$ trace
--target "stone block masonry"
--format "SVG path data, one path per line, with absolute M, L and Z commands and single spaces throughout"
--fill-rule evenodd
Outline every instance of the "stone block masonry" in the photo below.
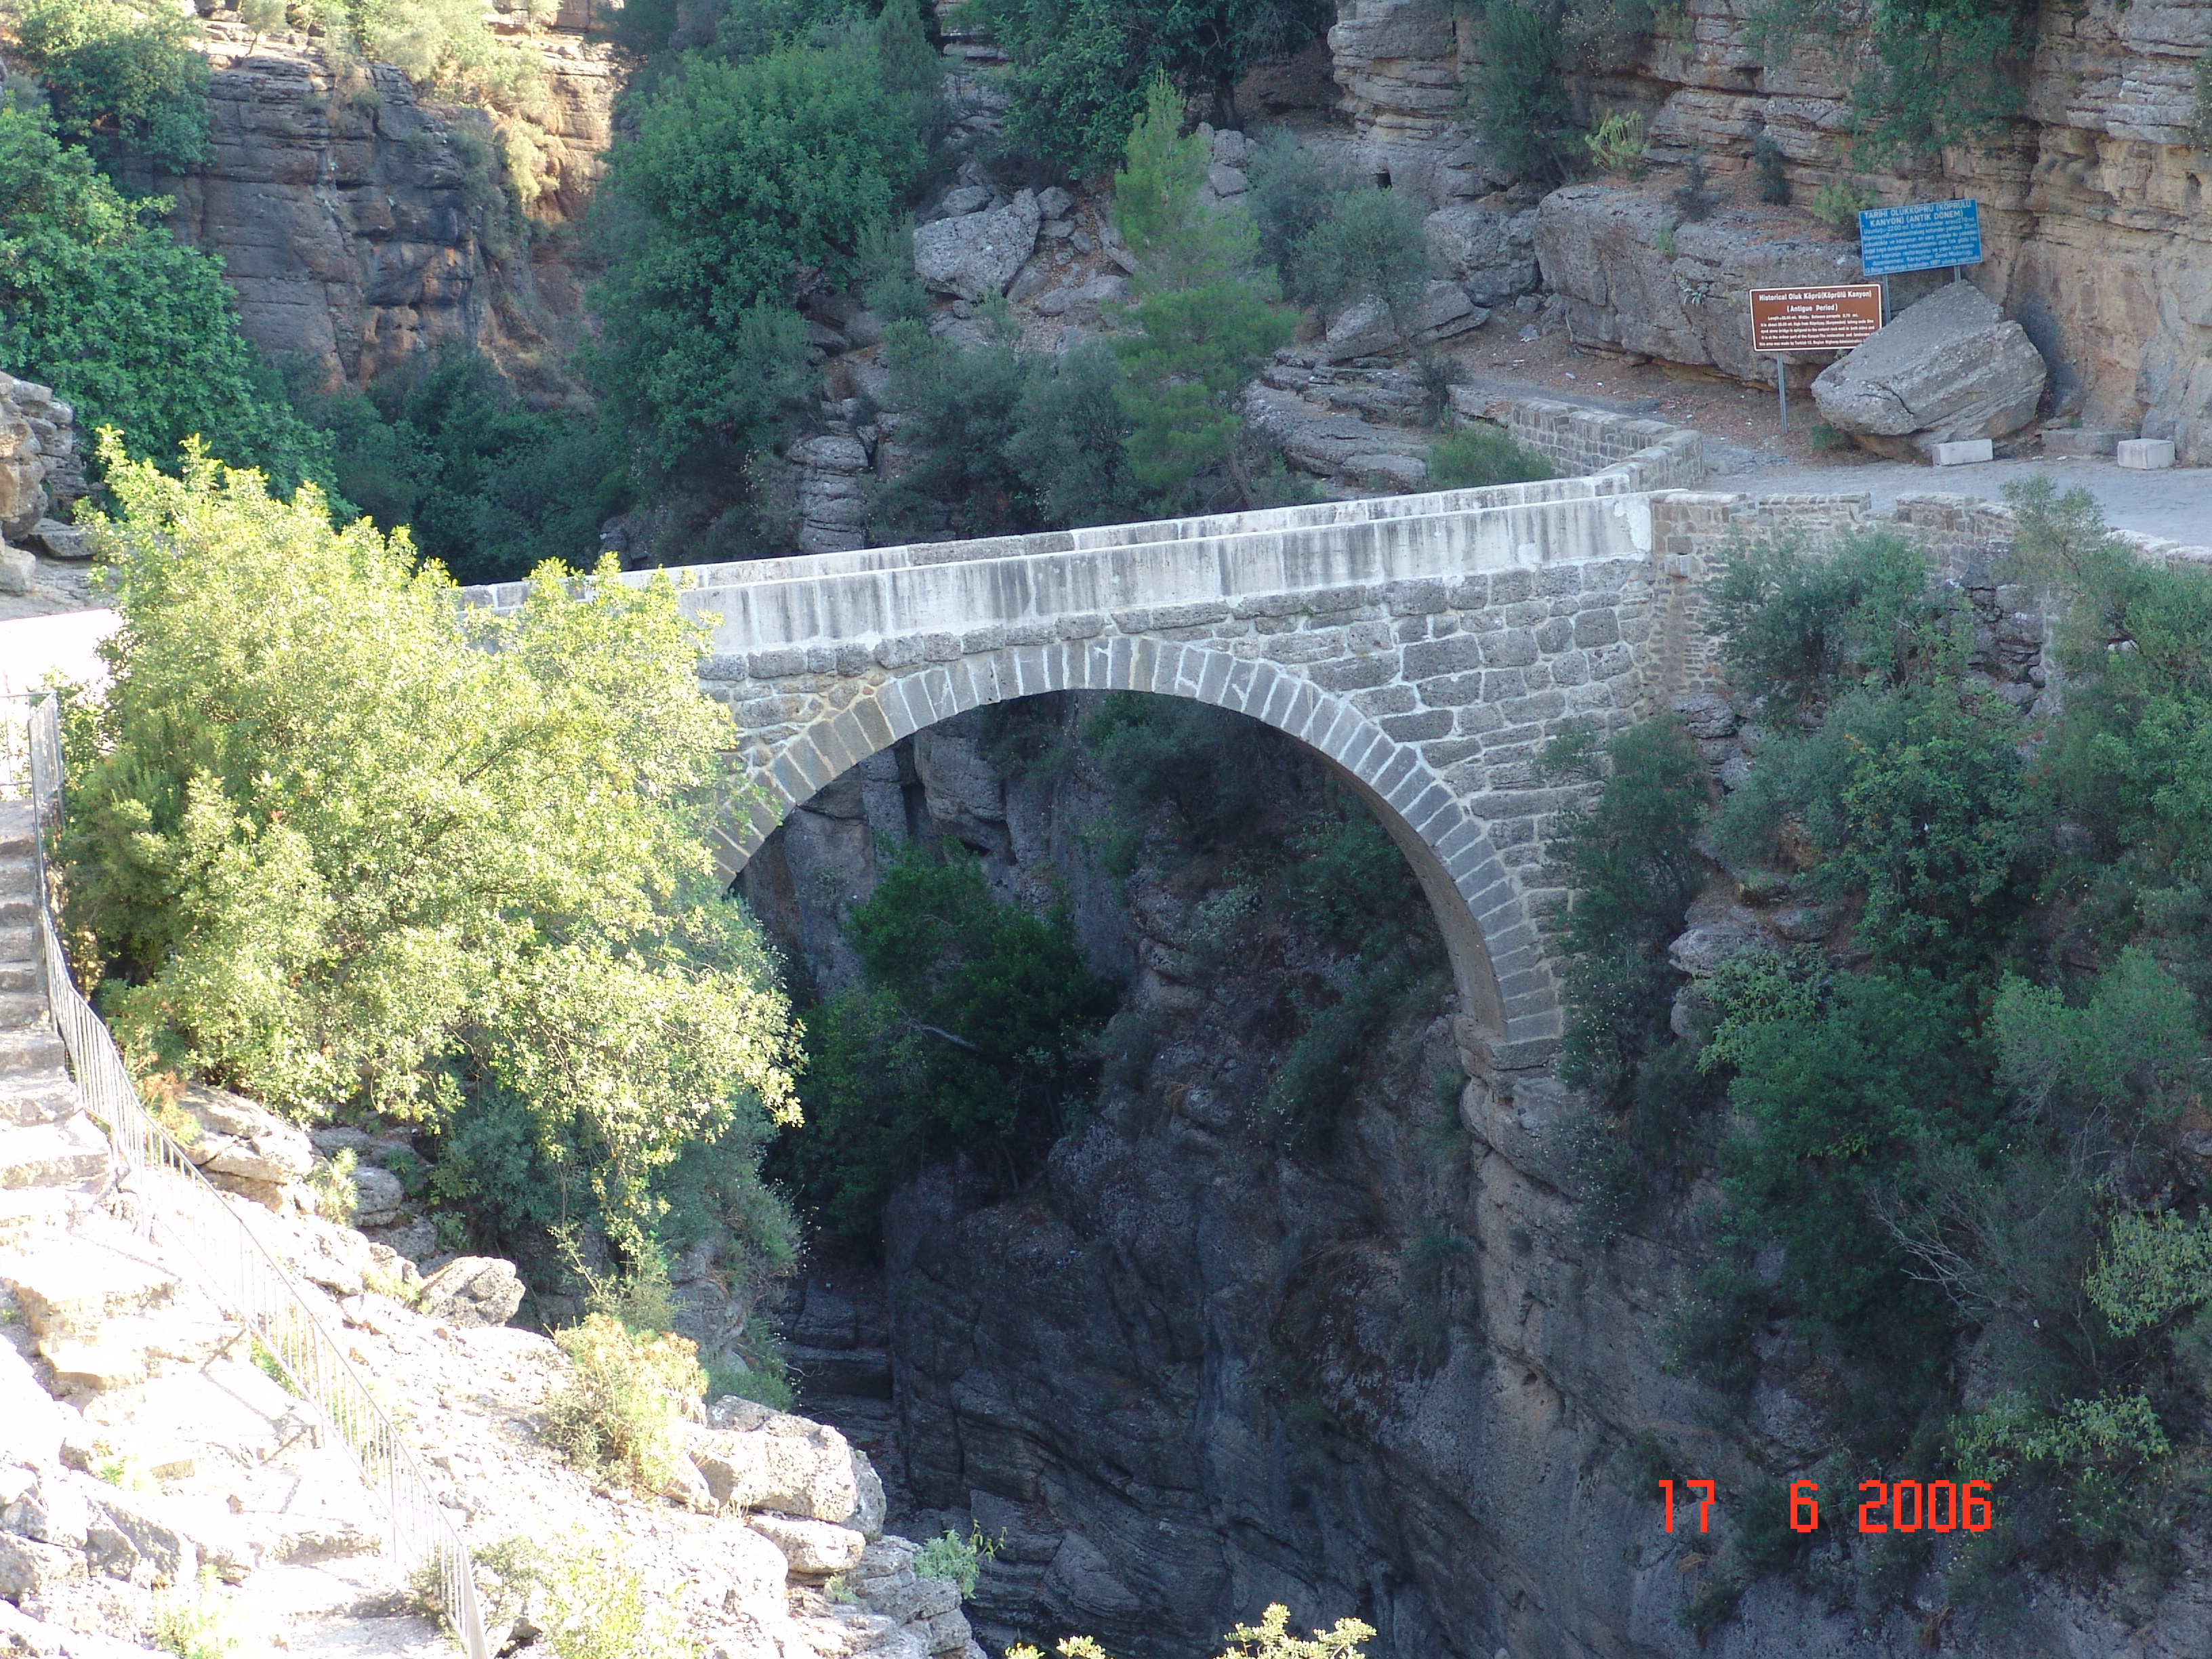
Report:
M 1652 472 L 1704 471 L 1695 434 L 1559 405 L 1522 411 L 1522 421 L 1613 464 L 1586 477 L 986 540 L 860 550 L 679 570 L 682 606 L 713 628 L 702 684 L 734 714 L 751 790 L 735 801 L 721 828 L 724 869 L 733 875 L 789 812 L 846 771 L 918 730 L 982 704 L 1061 690 L 1131 690 L 1188 698 L 1243 713 L 1283 731 L 1328 757 L 1379 816 L 1421 881 L 1442 921 L 1464 1008 L 1500 1068 L 1543 1064 L 1561 1031 L 1559 981 L 1541 926 L 1564 899 L 1547 872 L 1546 845 L 1559 811 L 1577 795 L 1545 778 L 1538 761 L 1551 739 L 1577 723 L 1612 732 L 1721 680 L 1703 595 L 1735 542 L 1788 532 L 1821 537 L 1874 521 L 1865 495 L 1750 496 L 1643 487 Z M 1970 586 L 2011 531 L 2005 509 L 1962 496 L 1905 497 L 1894 517 Z M 509 609 L 523 592 L 514 585 L 471 591 L 475 602 Z M 1991 627 L 2019 647 L 2038 643 L 2001 618 Z M 2188 550 L 2144 548 L 2150 556 L 2194 557 Z

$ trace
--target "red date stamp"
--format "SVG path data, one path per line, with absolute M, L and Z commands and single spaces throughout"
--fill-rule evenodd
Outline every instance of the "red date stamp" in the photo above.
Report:
M 1993 1523 L 1992 1486 L 1988 1480 L 1884 1481 L 1872 1479 L 1860 1483 L 1858 1492 L 1867 1495 L 1857 1506 L 1858 1530 L 1862 1534 L 1915 1532 L 1988 1531 Z M 1820 1529 L 1818 1482 L 1798 1480 L 1790 1487 L 1790 1524 L 1794 1531 L 1808 1534 Z M 1717 1487 L 1714 1480 L 1691 1480 L 1682 1483 L 1688 1493 L 1702 1493 L 1698 1504 L 1698 1532 L 1708 1533 Z M 1664 1501 L 1664 1531 L 1674 1531 L 1675 1482 L 1659 1480 Z

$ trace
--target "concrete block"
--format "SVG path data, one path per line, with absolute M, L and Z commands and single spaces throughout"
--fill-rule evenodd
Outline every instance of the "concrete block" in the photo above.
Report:
M 2161 470 L 2172 467 L 2175 464 L 2176 452 L 2174 443 L 2166 440 L 2133 439 L 2121 441 L 2117 445 L 2117 460 L 2121 467 L 2134 470 Z
M 1938 466 L 1954 465 L 1990 461 L 1994 457 L 1992 440 L 1982 438 L 1938 443 L 1931 446 L 1929 452 L 1932 464 Z

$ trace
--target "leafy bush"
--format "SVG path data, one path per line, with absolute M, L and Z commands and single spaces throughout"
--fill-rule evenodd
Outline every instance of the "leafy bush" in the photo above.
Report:
M 794 44 L 738 64 L 696 55 L 636 107 L 636 137 L 611 151 L 598 209 L 607 271 L 591 294 L 606 338 L 587 361 L 603 397 L 635 428 L 652 465 L 672 467 L 712 442 L 756 450 L 810 388 L 805 335 L 786 291 L 797 266 L 850 276 L 866 236 L 899 210 L 925 160 L 910 94 L 886 84 L 886 66 L 873 43 L 848 38 L 830 49 Z
M 1778 142 L 1763 127 L 1753 139 L 1753 162 L 1759 181 L 1760 200 L 1770 204 L 1786 204 L 1791 200 L 1791 188 L 1786 171 L 1786 158 Z
M 463 584 L 518 580 L 548 557 L 582 569 L 594 561 L 600 523 L 629 502 L 627 465 L 613 434 L 589 415 L 532 410 L 509 388 L 487 358 L 461 347 L 415 360 L 379 378 L 368 392 L 301 396 L 297 404 L 304 418 L 330 434 L 334 477 L 340 492 L 387 532 L 406 526 L 421 556 L 439 560 Z
M 1853 112 L 1871 158 L 1903 155 L 1931 157 L 1951 145 L 1993 139 L 2022 110 L 2026 76 L 2036 39 L 2036 9 L 2027 0 L 1897 0 L 1874 11 L 1872 37 L 1875 57 L 1852 86 Z
M 1462 489 L 1494 484 L 1540 480 L 1556 477 L 1556 469 L 1547 457 L 1519 443 L 1507 430 L 1486 422 L 1470 423 L 1431 444 L 1427 456 L 1429 487 L 1435 489 Z
M 699 1659 L 701 1645 L 691 1638 L 677 1608 L 656 1601 L 640 1574 L 614 1547 L 577 1532 L 544 1540 L 520 1534 L 471 1548 L 480 1606 L 495 1642 L 499 1631 L 510 1628 L 526 1609 L 545 1623 L 544 1640 L 556 1659 Z M 434 1564 L 414 1582 L 416 1604 L 427 1612 L 441 1607 Z
M 1254 143 L 1247 169 L 1250 186 L 1243 198 L 1255 222 L 1259 261 L 1276 270 L 1286 291 L 1290 286 L 1296 248 L 1328 219 L 1338 200 L 1359 188 L 1349 173 L 1304 144 L 1288 127 L 1271 127 Z
M 1790 538 L 1731 549 L 1724 574 L 1708 600 L 1712 629 L 1723 637 L 1723 653 L 1732 686 L 1785 715 L 1808 711 L 1841 684 L 1898 683 L 1931 647 L 1931 631 L 1948 609 L 1933 590 L 1933 566 L 1927 552 L 1895 532 L 1880 531 L 1846 536 L 1832 547 L 1815 550 Z
M 447 1117 L 467 1091 L 493 1085 L 528 1103 L 542 1145 L 575 1148 L 575 1170 L 627 1254 L 641 1249 L 661 1210 L 651 1183 L 690 1143 L 715 1141 L 743 1118 L 793 1111 L 789 1014 L 747 921 L 720 898 L 707 833 L 728 718 L 697 690 L 699 638 L 664 580 L 641 590 L 607 580 L 574 593 L 549 566 L 512 622 L 458 605 L 450 583 L 363 521 L 335 532 L 313 489 L 280 504 L 257 477 L 194 459 L 181 483 L 109 453 L 109 479 L 122 513 L 91 520 L 123 616 L 106 698 L 70 712 L 70 917 L 106 970 L 106 1009 L 125 1043 L 305 1115 L 356 1102 L 405 1118 Z
M 1291 296 L 1328 314 L 1369 296 L 1383 301 L 1401 336 L 1409 337 L 1431 270 L 1421 210 L 1401 193 L 1368 186 L 1340 193 L 1331 201 L 1328 213 L 1295 245 L 1284 286 Z
M 997 1544 L 975 1528 L 965 1540 L 952 1530 L 926 1541 L 913 1560 L 912 1568 L 918 1577 L 953 1583 L 958 1587 L 963 1600 L 972 1599 L 979 1583 L 982 1561 L 996 1557 Z
M 1402 960 L 1386 959 L 1358 970 L 1333 1003 L 1304 1006 L 1304 1028 L 1284 1053 L 1268 1087 L 1260 1115 L 1262 1127 L 1275 1143 L 1292 1151 L 1311 1152 L 1323 1146 L 1351 1096 L 1358 1067 L 1377 1035 L 1395 1012 L 1414 976 L 1412 968 Z
M 1680 721 L 1660 716 L 1610 738 L 1606 749 L 1607 775 L 1594 803 L 1562 811 L 1551 843 L 1559 873 L 1575 896 L 1558 930 L 1571 1011 L 1562 1073 L 1571 1081 L 1592 1086 L 1611 1107 L 1622 1107 L 1638 1060 L 1666 1036 L 1668 1012 L 1680 977 L 1664 956 L 1705 874 L 1694 839 L 1707 809 L 1710 788 L 1702 757 Z M 1570 775 L 1591 759 L 1591 734 L 1579 729 L 1553 744 L 1545 758 L 1547 775 Z
M 1583 136 L 1583 142 L 1597 169 L 1612 176 L 1632 179 L 1642 178 L 1645 171 L 1644 153 L 1649 142 L 1644 118 L 1639 111 L 1615 111 L 1609 112 L 1598 126 Z
M 965 349 L 909 322 L 891 328 L 884 357 L 893 374 L 882 401 L 897 417 L 897 442 L 913 459 L 877 492 L 871 533 L 886 542 L 988 535 L 1123 521 L 1143 515 L 1150 506 L 1130 474 L 1124 380 L 1114 353 L 1098 342 L 1087 342 L 1066 353 L 1024 352 L 1003 341 Z
M 487 27 L 484 15 L 471 0 L 309 0 L 304 9 L 324 33 L 326 46 L 342 57 L 362 57 L 398 68 L 413 83 L 453 102 L 474 104 L 508 115 L 537 115 L 544 109 L 548 89 L 543 59 L 525 43 Z M 545 27 L 557 17 L 558 0 L 527 0 L 512 16 L 531 27 Z
M 155 219 L 159 203 L 128 204 L 81 149 L 60 145 L 42 118 L 0 103 L 0 356 L 15 373 L 47 383 L 74 406 L 80 431 L 118 428 L 127 453 L 173 465 L 181 441 L 195 434 L 232 465 L 261 468 L 286 492 L 305 479 L 331 483 L 329 445 L 289 408 L 278 379 L 239 330 L 235 301 L 216 258 L 181 246 Z
M 1709 188 L 1709 179 L 1702 152 L 1693 152 L 1684 170 L 1682 180 L 1668 194 L 1678 223 L 1695 223 L 1707 218 L 1720 199 L 1719 193 Z
M 358 1207 L 359 1195 L 353 1176 L 358 1163 L 356 1152 L 350 1147 L 341 1149 L 325 1160 L 319 1160 L 304 1183 L 309 1191 L 315 1212 L 343 1225 L 349 1225 Z
M 1330 1631 L 1316 1630 L 1310 1639 L 1290 1634 L 1288 1609 L 1280 1604 L 1270 1604 L 1257 1627 L 1240 1625 L 1224 1636 L 1224 1650 L 1218 1659 L 1364 1659 L 1364 1644 L 1374 1638 L 1375 1630 L 1357 1620 L 1342 1618 Z M 1103 1649 L 1092 1638 L 1077 1637 L 1064 1638 L 1054 1650 L 1064 1659 L 1109 1659 Z M 1007 1649 L 1005 1659 L 1044 1659 L 1038 1650 L 1024 1644 Z
M 1267 781 L 1262 763 L 1250 743 L 1251 726 L 1237 715 L 1202 703 L 1115 692 L 1104 698 L 1085 722 L 1081 732 L 1101 771 L 1126 803 L 1143 807 L 1172 805 L 1186 834 L 1200 847 L 1224 846 L 1246 833 Z
M 921 846 L 886 872 L 872 894 L 848 917 L 844 933 L 865 967 L 865 981 L 828 1000 L 813 1023 L 817 1041 L 805 1090 L 811 1127 L 786 1147 L 796 1180 L 842 1231 L 865 1237 L 890 1191 L 931 1161 L 962 1148 L 1015 1170 L 1060 1131 L 1064 1109 L 1090 1080 L 1089 1042 L 1113 1011 L 1114 990 L 1085 966 L 1064 912 L 1039 916 L 993 898 L 977 860 L 954 844 L 941 854 Z
M 657 1494 L 670 1480 L 682 1446 L 685 1406 L 703 1397 L 707 1384 L 692 1341 L 675 1335 L 635 1336 L 620 1321 L 605 1313 L 593 1313 L 580 1324 L 556 1334 L 573 1368 L 547 1396 L 544 1437 L 576 1467 L 596 1478 L 625 1486 L 641 1495 Z
M 1557 179 L 1565 177 L 1565 133 L 1572 112 L 1559 65 L 1559 40 L 1547 9 L 1521 0 L 1488 0 L 1483 13 L 1483 67 L 1480 89 L 1479 122 L 1483 134 L 1502 162 L 1516 173 L 1535 178 Z
M 2212 1297 L 2212 1227 L 2185 1223 L 2172 1211 L 2157 1216 L 2124 1214 L 2115 1220 L 2107 1248 L 2084 1285 L 2091 1301 L 2121 1337 L 2131 1336 Z
M 65 138 L 98 143 L 112 161 L 127 149 L 174 173 L 206 159 L 208 143 L 206 100 L 210 76 L 205 58 L 191 48 L 191 25 L 173 8 L 125 0 L 11 0 L 15 40 L 24 60 L 46 83 L 58 129 Z
M 796 1392 L 781 1340 L 764 1317 L 757 1316 L 747 1322 L 739 1346 L 743 1354 L 710 1354 L 702 1358 L 710 1398 L 738 1397 L 759 1403 L 778 1412 L 790 1412 L 796 1400 Z
M 1807 204 L 1808 210 L 1833 233 L 1856 240 L 1858 230 L 1858 214 L 1875 204 L 1874 192 L 1853 182 L 1837 180 L 1819 186 Z
M 248 1650 L 249 1622 L 243 1599 L 223 1589 L 213 1568 L 204 1569 L 195 1586 L 189 1589 L 179 1587 L 158 1593 L 154 1599 L 151 1620 L 153 1644 L 180 1659 L 227 1659 Z

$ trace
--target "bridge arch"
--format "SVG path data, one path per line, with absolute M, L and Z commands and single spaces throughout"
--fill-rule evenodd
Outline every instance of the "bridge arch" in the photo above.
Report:
M 718 831 L 722 872 L 732 878 L 793 811 L 866 757 L 963 710 L 1050 691 L 1124 690 L 1193 699 L 1261 720 L 1325 758 L 1373 809 L 1422 882 L 1445 935 L 1466 1009 L 1500 1070 L 1543 1064 L 1562 1030 L 1559 984 L 1536 921 L 1540 906 L 1564 897 L 1545 878 L 1541 841 L 1570 793 L 1548 786 L 1530 763 L 1571 722 L 1620 730 L 1698 669 L 1695 608 L 1686 597 L 1692 558 L 1664 547 L 1636 464 L 1589 477 L 1078 531 L 679 568 L 678 603 L 711 632 L 700 681 L 735 716 L 749 788 L 736 796 Z M 469 591 L 471 601 L 506 611 L 525 601 L 520 584 Z
M 1240 657 L 1218 645 L 1127 635 L 997 650 L 896 672 L 803 726 L 755 776 L 758 791 L 725 831 L 724 870 L 732 878 L 790 813 L 854 766 L 909 735 L 969 709 L 1054 690 L 1137 691 L 1196 701 L 1244 714 L 1282 732 L 1322 757 L 1369 806 L 1407 859 L 1440 921 L 1463 1007 L 1486 1034 L 1511 1043 L 1556 1036 L 1559 1018 L 1557 991 L 1522 896 L 1484 826 L 1411 743 L 1400 743 L 1346 699 L 1271 661 Z

